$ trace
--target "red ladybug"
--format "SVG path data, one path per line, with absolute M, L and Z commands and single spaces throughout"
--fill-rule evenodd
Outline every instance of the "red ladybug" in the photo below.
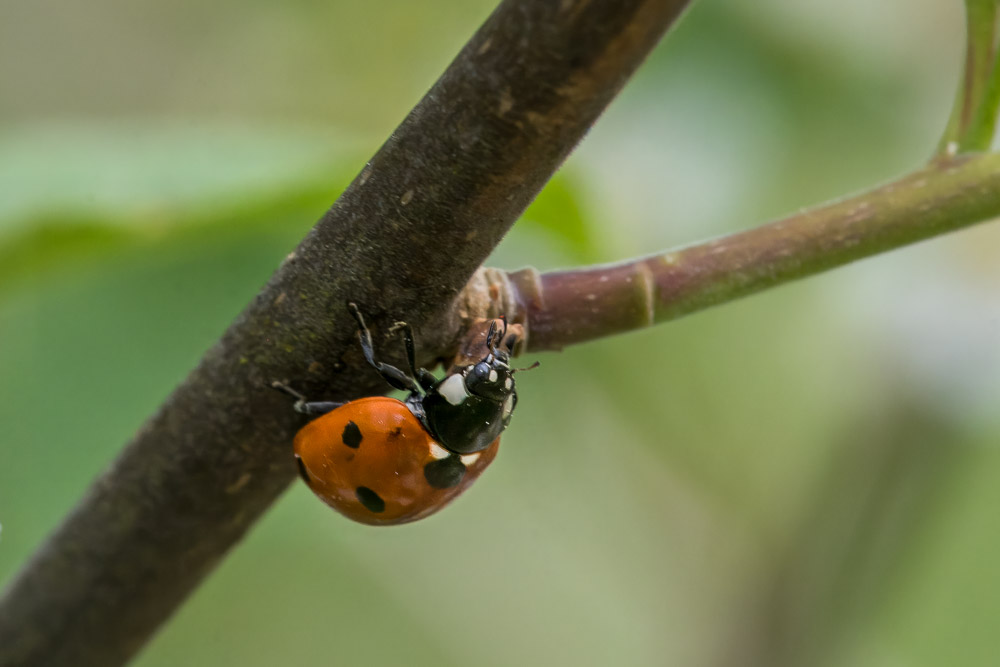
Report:
M 364 398 L 344 403 L 310 402 L 289 387 L 277 382 L 273 386 L 297 398 L 294 409 L 305 414 L 322 415 L 302 428 L 295 437 L 294 449 L 301 477 L 318 496 L 340 513 L 360 523 L 379 525 L 401 524 L 421 519 L 441 509 L 473 483 L 497 455 L 500 435 L 510 420 L 517 399 L 509 357 L 519 337 L 507 334 L 506 320 L 495 320 L 490 324 L 481 359 L 454 369 L 439 381 L 427 369 L 415 369 L 413 332 L 406 323 L 401 324 L 410 373 L 374 360 L 372 338 L 356 305 L 348 305 L 358 324 L 362 351 L 366 359 L 392 387 L 411 392 L 403 401 L 381 396 Z

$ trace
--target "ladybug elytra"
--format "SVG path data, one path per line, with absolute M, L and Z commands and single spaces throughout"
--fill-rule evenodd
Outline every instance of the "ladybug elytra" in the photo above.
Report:
M 441 381 L 424 368 L 416 369 L 412 329 L 403 322 L 395 326 L 402 331 L 410 373 L 374 359 L 372 337 L 356 304 L 347 304 L 358 325 L 360 344 L 366 361 L 394 388 L 410 392 L 404 400 L 381 396 L 363 398 L 345 403 L 309 402 L 302 395 L 278 381 L 272 386 L 295 397 L 297 412 L 319 416 L 301 429 L 294 439 L 295 455 L 302 480 L 324 501 L 346 517 L 365 524 L 388 525 L 411 522 L 435 513 L 467 489 L 496 457 L 501 433 L 509 423 L 517 399 L 510 356 L 519 338 L 520 326 L 508 327 L 505 319 L 492 321 L 476 357 L 464 360 L 470 363 L 454 367 Z

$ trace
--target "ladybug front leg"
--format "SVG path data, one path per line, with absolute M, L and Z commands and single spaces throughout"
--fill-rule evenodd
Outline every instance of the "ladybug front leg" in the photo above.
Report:
M 429 371 L 423 368 L 421 368 L 416 371 L 418 381 L 425 392 L 428 392 L 435 387 L 438 381 L 435 375 Z
M 308 415 L 324 415 L 345 404 L 341 402 L 317 401 L 312 402 L 307 400 L 305 396 L 280 381 L 273 381 L 271 387 L 297 399 L 292 408 L 297 412 Z
M 376 361 L 374 357 L 372 337 L 356 304 L 348 303 L 348 308 L 356 320 L 359 328 L 359 338 L 363 354 L 366 360 L 383 378 L 389 384 L 396 389 L 407 391 L 417 394 L 423 393 L 421 386 L 416 379 L 391 365 Z M 412 347 L 412 338 L 410 343 Z
M 424 368 L 417 369 L 415 359 L 415 348 L 413 332 L 411 327 L 408 323 L 399 321 L 393 325 L 392 331 L 397 329 L 402 330 L 409 368 L 411 374 L 418 382 L 424 392 L 430 391 L 437 383 L 437 378 L 429 371 Z

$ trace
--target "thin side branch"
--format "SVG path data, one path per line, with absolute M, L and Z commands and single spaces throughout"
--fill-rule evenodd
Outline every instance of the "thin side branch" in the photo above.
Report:
M 446 318 L 455 296 L 686 5 L 686 0 L 590 0 L 586 2 L 505 0 L 381 149 L 199 365 L 150 420 L 9 587 L 0 603 L 0 665 L 118 666 L 128 660 L 244 534 L 295 476 L 289 443 L 302 420 L 270 385 L 274 379 L 289 379 L 309 396 L 345 399 L 386 389 L 359 356 L 345 302 L 357 301 L 379 335 L 404 316 L 419 328 L 421 362 L 455 351 L 460 321 Z
M 1000 17 L 998 0 L 966 0 L 967 45 L 963 73 L 946 129 L 938 147 L 938 154 L 948 155 L 987 150 L 991 147 L 996 126 L 998 106 L 1000 102 Z
M 697 245 L 618 264 L 544 273 L 529 268 L 503 276 L 493 275 L 492 285 L 503 287 L 517 321 L 527 321 L 527 351 L 553 350 L 672 319 L 886 251 L 1000 216 L 1000 154 L 984 154 L 931 165 L 876 189 L 752 229 Z

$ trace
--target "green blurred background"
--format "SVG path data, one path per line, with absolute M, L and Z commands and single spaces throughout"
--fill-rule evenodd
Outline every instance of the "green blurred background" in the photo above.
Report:
M 469 494 L 431 520 L 392 529 L 368 529 L 339 518 L 297 483 L 135 661 L 143 667 L 186 665 L 362 664 L 367 665 L 995 665 L 1000 605 L 1000 461 L 999 230 L 987 224 L 653 329 L 537 357 L 543 365 L 520 382 L 521 402 L 497 462 Z M 491 0 L 388 0 L 376 3 L 14 0 L 4 6 L 0 32 L 0 583 L 8 580 L 349 181 L 493 8 Z M 963 11 L 959 0 L 852 0 L 841 2 L 701 0 L 662 44 L 490 260 L 495 266 L 553 268 L 617 260 L 730 232 L 893 177 L 929 156 L 946 121 L 962 58 Z

